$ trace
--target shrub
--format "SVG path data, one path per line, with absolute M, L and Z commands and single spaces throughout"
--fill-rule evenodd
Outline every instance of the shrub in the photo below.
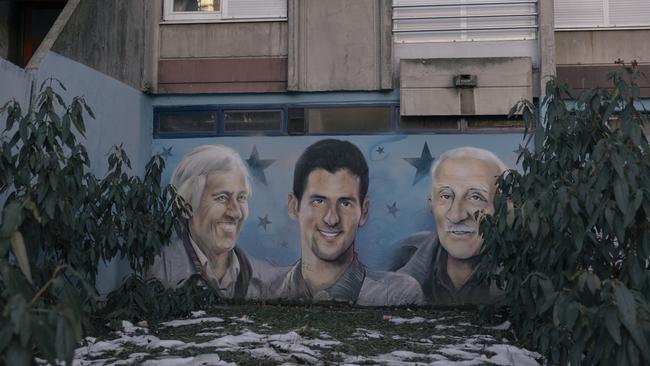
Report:
M 54 88 L 56 80 L 50 79 L 43 83 L 35 106 L 24 113 L 16 101 L 9 102 L 0 108 L 0 114 L 7 113 L 6 126 L 0 142 L 0 195 L 6 196 L 0 229 L 0 350 L 7 365 L 28 365 L 36 354 L 54 364 L 58 361 L 71 363 L 73 352 L 88 326 L 90 314 L 106 314 L 106 310 L 97 300 L 95 286 L 98 261 L 109 261 L 118 256 L 128 259 L 136 279 L 140 278 L 159 250 L 181 226 L 179 218 L 187 214 L 187 207 L 171 186 L 161 187 L 160 182 L 165 160 L 155 155 L 146 166 L 143 178 L 126 174 L 131 165 L 123 149 L 116 146 L 108 158 L 109 171 L 102 179 L 89 172 L 89 160 L 85 147 L 76 140 L 85 133 L 84 115 L 95 116 L 82 97 L 76 97 L 68 104 Z M 128 291 L 111 295 L 115 298 L 133 296 Z
M 575 99 L 573 91 L 552 79 L 546 86 L 546 96 L 542 103 L 543 118 L 541 122 L 535 121 L 536 112 L 530 102 L 521 102 L 512 110 L 521 113 L 534 131 L 526 131 L 527 143 L 517 151 L 523 172 L 512 171 L 498 179 L 499 192 L 495 200 L 496 213 L 481 223 L 485 239 L 485 255 L 481 265 L 505 291 L 505 298 L 499 305 L 506 306 L 517 334 L 546 355 L 550 362 L 562 364 L 640 365 L 650 363 L 650 266 L 650 159 L 648 141 L 641 128 L 645 117 L 637 109 L 639 88 L 635 81 L 637 72 L 633 64 L 610 75 L 614 88 L 590 90 Z M 533 139 L 534 149 L 528 148 Z

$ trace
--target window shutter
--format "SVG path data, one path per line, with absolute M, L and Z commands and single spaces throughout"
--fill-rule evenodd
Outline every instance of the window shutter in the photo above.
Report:
M 287 0 L 229 0 L 227 3 L 227 7 L 226 14 L 224 14 L 223 19 L 232 19 L 271 18 L 287 18 Z
M 396 43 L 423 42 L 485 41 L 502 40 L 524 40 L 536 38 L 537 20 L 537 0 L 503 0 L 394 0 L 393 7 L 394 31 L 394 38 Z
M 628 27 L 650 26 L 650 5 L 647 0 L 555 0 L 555 29 L 561 29 L 584 28 L 605 28 Z

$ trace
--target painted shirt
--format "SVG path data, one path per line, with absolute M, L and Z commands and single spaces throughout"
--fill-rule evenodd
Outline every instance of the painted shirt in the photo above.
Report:
M 431 304 L 440 305 L 482 304 L 492 302 L 499 296 L 500 292 L 494 284 L 488 284 L 478 282 L 473 272 L 466 284 L 457 289 L 453 284 L 447 273 L 447 259 L 448 254 L 440 243 L 436 234 L 431 232 L 419 232 L 408 237 L 400 242 L 400 251 L 407 254 L 401 256 L 405 263 L 397 269 L 398 273 L 406 274 L 414 278 L 420 283 L 426 302 Z M 478 261 L 478 257 L 473 260 Z
M 306 301 L 324 301 L 345 302 L 365 306 L 381 306 L 419 304 L 423 304 L 423 296 L 419 284 L 412 278 L 402 274 L 379 271 L 369 271 L 355 256 L 354 260 L 334 284 L 327 288 L 312 293 L 308 287 L 302 275 L 300 260 L 292 266 L 278 284 L 273 286 L 276 291 L 275 297 L 283 299 Z

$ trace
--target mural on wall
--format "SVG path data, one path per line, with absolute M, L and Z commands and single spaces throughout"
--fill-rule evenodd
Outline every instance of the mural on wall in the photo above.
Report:
M 415 304 L 454 304 L 483 302 L 496 295 L 494 289 L 476 285 L 472 275 L 482 244 L 474 211 L 491 213 L 495 177 L 514 163 L 514 151 L 521 137 L 517 135 L 491 136 L 488 142 L 484 135 L 444 136 L 436 135 L 348 136 L 343 140 L 323 137 L 242 137 L 193 139 L 155 140 L 153 150 L 166 156 L 168 165 L 165 175 L 194 210 L 183 236 L 174 239 L 156 258 L 149 275 L 160 279 L 166 287 L 175 287 L 195 272 L 227 298 L 282 299 L 301 301 L 335 301 L 372 306 Z M 473 141 L 478 148 L 457 148 Z

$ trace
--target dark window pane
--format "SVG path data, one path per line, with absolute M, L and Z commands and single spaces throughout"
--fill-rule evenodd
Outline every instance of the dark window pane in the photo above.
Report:
M 240 111 L 232 110 L 230 111 L 224 111 L 224 129 L 227 132 L 242 131 L 279 131 L 282 126 L 282 111 Z
M 506 116 L 472 116 L 467 119 L 469 128 L 520 128 L 524 127 L 523 119 L 520 117 L 515 117 L 509 118 Z
M 220 10 L 220 0 L 174 0 L 173 11 L 178 12 L 193 12 L 208 11 L 208 12 Z
M 309 133 L 331 133 L 356 132 L 360 133 L 365 132 L 382 132 L 391 130 L 391 107 L 355 107 L 353 108 L 305 108 L 305 119 Z
M 398 129 L 401 130 L 452 130 L 459 129 L 459 123 L 458 125 L 459 118 L 455 116 L 400 116 L 398 120 Z
M 210 111 L 202 111 L 200 112 L 178 112 L 160 113 L 159 118 L 160 125 L 159 128 L 159 132 L 167 133 L 178 132 L 216 132 L 215 128 L 216 112 Z

